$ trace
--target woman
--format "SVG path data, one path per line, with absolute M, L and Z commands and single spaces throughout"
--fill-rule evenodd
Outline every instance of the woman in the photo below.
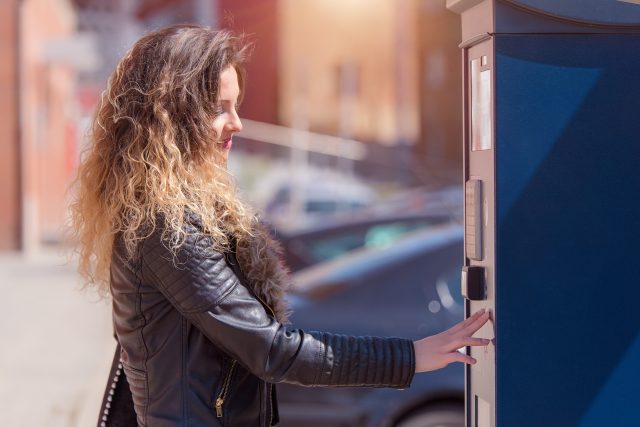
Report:
M 95 118 L 90 145 L 79 168 L 77 197 L 72 207 L 74 227 L 81 245 L 80 270 L 88 280 L 112 298 L 115 333 L 121 347 L 120 359 L 132 397 L 139 426 L 269 426 L 278 423 L 274 384 L 283 381 L 312 386 L 409 387 L 414 373 L 437 369 L 455 361 L 474 363 L 474 359 L 455 350 L 463 346 L 488 345 L 488 340 L 471 337 L 488 319 L 488 314 L 480 312 L 443 333 L 414 342 L 399 338 L 350 337 L 285 328 L 288 312 L 283 296 L 289 279 L 281 264 L 278 248 L 249 206 L 240 200 L 225 166 L 235 133 L 243 129 L 236 108 L 243 94 L 246 47 L 233 34 L 192 25 L 178 25 L 152 32 L 141 38 L 118 64 Z

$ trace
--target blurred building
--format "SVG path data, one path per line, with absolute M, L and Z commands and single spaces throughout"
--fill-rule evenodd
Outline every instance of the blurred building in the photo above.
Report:
M 119 60 L 131 45 L 140 35 L 142 30 L 137 20 L 133 15 L 136 3 L 128 0 L 72 0 L 77 16 L 76 32 L 78 37 L 92 40 L 97 54 L 99 54 L 99 66 L 77 71 L 77 94 L 82 117 L 82 126 L 86 128 L 95 109 L 109 77 Z
M 18 71 L 19 57 L 18 42 L 19 38 L 18 17 L 18 0 L 7 0 L 0 2 L 0 50 L 3 54 L 3 59 L 0 63 L 0 91 L 3 95 L 0 99 L 0 114 L 3 118 L 0 122 L 0 183 L 0 249 L 14 249 L 20 246 L 20 233 L 19 229 L 21 212 L 20 205 L 20 156 L 18 115 L 19 107 L 18 85 L 19 79 Z
M 461 170 L 461 76 L 459 52 L 459 19 L 445 8 L 445 0 L 219 0 L 218 24 L 249 35 L 255 42 L 255 51 L 249 66 L 248 92 L 242 110 L 244 117 L 368 142 L 381 166 L 413 170 L 409 172 L 426 182 L 444 170 L 449 176 L 445 179 L 457 179 Z
M 23 0 L 1 2 L 0 17 L 6 62 L 2 60 L 2 93 L 8 95 L 2 102 L 0 111 L 5 119 L 1 131 L 3 139 L 1 158 L 3 162 L 1 183 L 3 202 L 0 211 L 1 219 L 0 248 L 34 250 L 43 242 L 59 239 L 64 221 L 66 189 L 74 172 L 77 146 L 76 109 L 74 93 L 74 70 L 89 58 L 80 57 L 82 41 L 75 39 L 75 12 L 67 0 Z
M 417 0 L 399 0 L 391 2 L 384 0 L 280 0 L 280 93 L 278 109 L 281 123 L 294 127 L 297 122 L 306 121 L 310 130 L 389 145 L 416 142 L 419 133 L 418 52 L 418 29 Z
M 244 100 L 241 109 L 241 116 L 248 119 L 275 124 L 281 124 L 278 116 L 279 84 L 280 33 L 281 29 L 278 8 L 279 0 L 218 0 L 217 19 L 217 26 L 231 28 L 244 35 L 253 43 L 251 58 L 247 65 L 248 80 L 246 90 L 247 96 Z
M 419 10 L 419 61 L 420 127 L 421 143 L 416 146 L 416 153 L 428 166 L 440 161 L 461 172 L 462 154 L 462 76 L 460 52 L 457 46 L 460 41 L 460 22 L 457 15 L 449 11 L 445 6 L 444 1 L 436 0 L 422 0 Z
M 74 73 L 83 57 L 76 56 L 79 39 L 75 39 L 75 12 L 67 0 L 23 0 L 21 4 L 21 28 L 20 37 L 21 55 L 20 74 L 21 126 L 23 221 L 22 227 L 23 243 L 26 250 L 36 247 L 42 242 L 59 240 L 66 212 L 65 203 L 66 190 L 75 170 L 77 149 L 77 135 Z

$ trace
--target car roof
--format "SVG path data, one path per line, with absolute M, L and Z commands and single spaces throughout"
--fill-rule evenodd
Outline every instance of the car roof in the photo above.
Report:
M 390 268 L 410 258 L 427 254 L 449 245 L 461 242 L 463 235 L 463 228 L 456 224 L 448 224 L 432 227 L 425 230 L 413 232 L 391 244 L 389 246 L 372 248 L 363 248 L 354 250 L 337 259 L 320 263 L 301 270 L 293 274 L 293 287 L 290 291 L 303 293 L 308 292 L 316 287 L 339 283 L 348 283 L 365 274 L 369 275 Z

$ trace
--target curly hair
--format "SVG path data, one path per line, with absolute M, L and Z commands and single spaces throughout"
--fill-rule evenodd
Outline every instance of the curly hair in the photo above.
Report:
M 260 230 L 257 215 L 238 196 L 234 181 L 227 171 L 225 158 L 215 142 L 218 138 L 212 127 L 221 71 L 230 66 L 236 67 L 241 95 L 244 91 L 245 75 L 243 65 L 250 49 L 243 38 L 225 30 L 214 31 L 202 26 L 183 24 L 168 27 L 148 33 L 135 43 L 118 64 L 110 79 L 92 125 L 89 143 L 82 156 L 75 184 L 75 197 L 70 207 L 73 232 L 80 247 L 78 272 L 104 296 L 109 294 L 109 269 L 114 238 L 121 232 L 129 257 L 134 258 L 138 244 L 158 226 L 163 226 L 163 235 L 174 253 L 186 239 L 187 211 L 200 217 L 205 232 L 210 236 L 214 250 L 229 251 L 231 235 L 236 239 L 240 263 L 249 270 L 264 271 L 266 267 L 250 265 L 265 259 L 264 254 L 274 250 L 273 242 Z

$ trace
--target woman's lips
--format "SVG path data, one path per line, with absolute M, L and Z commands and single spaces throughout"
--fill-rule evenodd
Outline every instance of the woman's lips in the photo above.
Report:
M 222 147 L 223 149 L 227 150 L 231 149 L 232 145 L 232 138 L 229 138 L 221 141 Z

